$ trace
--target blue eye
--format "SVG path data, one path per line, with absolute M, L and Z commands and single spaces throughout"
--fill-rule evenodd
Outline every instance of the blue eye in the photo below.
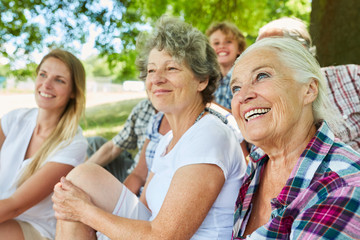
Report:
M 257 73 L 256 80 L 263 80 L 261 79 L 266 78 L 270 77 L 270 75 L 266 73 L 259 73 L 258 75 Z
M 233 86 L 231 89 L 232 93 L 234 94 L 242 89 L 241 88 L 240 86 Z
M 57 78 L 56 77 L 55 81 L 60 83 L 64 83 L 66 82 L 61 79 Z
M 175 67 L 168 67 L 168 69 L 169 71 L 176 70 L 178 69 Z

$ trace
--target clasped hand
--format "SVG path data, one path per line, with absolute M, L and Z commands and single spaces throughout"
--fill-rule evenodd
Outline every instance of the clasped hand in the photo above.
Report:
M 89 195 L 78 187 L 74 185 L 68 180 L 64 177 L 62 177 L 59 183 L 56 184 L 54 188 L 54 193 L 52 197 L 53 204 L 53 208 L 55 212 L 55 216 L 58 220 L 75 221 L 81 221 L 82 216 L 87 206 L 92 205 L 91 199 Z

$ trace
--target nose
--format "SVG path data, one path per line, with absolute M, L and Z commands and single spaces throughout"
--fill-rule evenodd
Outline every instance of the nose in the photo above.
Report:
M 157 85 L 165 82 L 166 80 L 165 74 L 163 70 L 161 69 L 157 69 L 157 70 L 149 75 L 148 75 L 147 79 L 149 79 L 149 80 L 152 84 Z
M 224 41 L 220 41 L 218 46 L 220 47 L 218 48 L 223 48 L 225 46 L 225 42 Z
M 234 96 L 240 104 L 248 103 L 250 101 L 255 98 L 256 98 L 256 94 L 254 90 L 252 85 L 250 84 L 246 84 L 241 87 L 241 88 Z
M 52 78 L 51 77 L 47 77 L 43 82 L 43 86 L 47 89 L 51 88 L 52 86 Z

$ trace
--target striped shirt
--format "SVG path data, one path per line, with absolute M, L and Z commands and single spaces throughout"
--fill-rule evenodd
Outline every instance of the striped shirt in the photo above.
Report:
M 329 98 L 335 107 L 335 109 L 342 117 L 345 123 L 338 126 L 339 131 L 337 135 L 343 141 L 348 144 L 360 153 L 360 65 L 350 64 L 348 65 L 344 65 L 325 67 L 321 69 L 327 81 L 330 90 L 329 94 Z
M 299 159 L 284 187 L 278 196 L 271 201 L 272 212 L 268 223 L 255 230 L 247 239 L 335 239 L 360 239 L 360 154 L 336 138 L 324 121 L 317 131 L 315 136 L 309 143 Z M 250 155 L 251 164 L 249 163 L 243 184 L 239 191 L 234 218 L 233 239 L 241 239 L 250 215 L 252 197 L 259 185 L 261 171 L 268 160 L 268 156 L 263 153 L 258 147 Z
M 214 94 L 215 98 L 215 102 L 225 107 L 226 108 L 231 109 L 231 101 L 233 96 L 230 87 L 230 82 L 233 69 L 233 68 L 227 73 L 228 74 L 221 79 L 220 80 L 219 85 Z

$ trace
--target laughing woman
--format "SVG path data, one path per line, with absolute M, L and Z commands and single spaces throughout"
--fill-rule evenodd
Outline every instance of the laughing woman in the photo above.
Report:
M 327 99 L 326 83 L 316 60 L 302 44 L 290 38 L 265 38 L 250 46 L 239 58 L 235 64 L 231 82 L 231 86 L 234 96 L 232 102 L 232 110 L 242 133 L 246 140 L 258 147 L 250 155 L 250 163 L 238 196 L 233 237 L 235 239 L 345 239 L 360 239 L 360 155 L 347 145 L 335 137 L 329 126 L 336 126 L 337 117 L 333 115 Z
M 79 125 L 79 120 L 85 107 L 85 71 L 80 61 L 69 52 L 61 50 L 54 50 L 43 58 L 36 70 L 35 93 L 35 98 L 38 108 L 30 109 L 19 109 L 11 112 L 2 117 L 0 127 L 0 238 L 13 240 L 44 239 L 54 239 L 55 235 L 56 221 L 52 207 L 51 196 L 55 184 L 59 181 L 60 177 L 67 174 L 73 167 L 78 165 L 85 160 L 87 144 L 86 140 L 82 135 Z
M 110 174 L 97 165 L 86 163 L 74 169 L 55 187 L 54 206 L 58 220 L 57 231 L 57 239 L 202 239 L 230 239 L 233 220 L 234 203 L 243 173 L 245 165 L 238 139 L 232 129 L 225 124 L 220 118 L 210 113 L 205 106 L 212 100 L 213 94 L 220 76 L 220 70 L 215 52 L 201 32 L 180 20 L 166 17 L 160 20 L 154 32 L 149 39 L 143 39 L 147 43 L 143 47 L 138 59 L 141 76 L 146 82 L 147 92 L 154 107 L 165 114 L 172 130 L 162 137 L 156 150 L 151 169 L 140 200 Z

